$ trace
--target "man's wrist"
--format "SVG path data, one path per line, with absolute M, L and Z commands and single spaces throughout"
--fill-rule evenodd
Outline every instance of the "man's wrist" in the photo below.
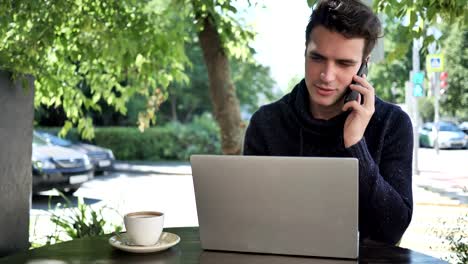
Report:
M 362 135 L 361 137 L 357 137 L 351 138 L 350 139 L 344 138 L 344 144 L 345 148 L 348 148 L 358 143 L 362 138 Z

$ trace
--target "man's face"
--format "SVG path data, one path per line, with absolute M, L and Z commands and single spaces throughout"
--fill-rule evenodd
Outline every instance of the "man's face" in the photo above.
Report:
M 348 39 L 339 33 L 330 31 L 322 26 L 317 26 L 311 32 L 309 42 L 306 47 L 305 68 L 305 79 L 311 102 L 314 106 L 324 109 L 340 109 L 343 105 L 343 96 L 347 87 L 351 82 L 353 77 L 357 72 L 362 61 L 363 51 L 365 42 L 364 38 L 354 38 Z

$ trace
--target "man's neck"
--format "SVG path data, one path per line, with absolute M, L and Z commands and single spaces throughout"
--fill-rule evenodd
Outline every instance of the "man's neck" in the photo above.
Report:
M 342 108 L 340 105 L 340 101 L 339 101 L 333 105 L 326 107 L 321 106 L 314 104 L 311 99 L 310 102 L 310 112 L 315 119 L 329 120 L 330 119 L 338 115 L 342 112 Z

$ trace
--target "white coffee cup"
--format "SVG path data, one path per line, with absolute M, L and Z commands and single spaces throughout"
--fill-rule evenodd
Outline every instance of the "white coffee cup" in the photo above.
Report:
M 133 244 L 137 245 L 146 246 L 155 245 L 158 241 L 161 235 L 163 229 L 164 219 L 164 214 L 160 212 L 152 211 L 141 211 L 137 212 L 129 213 L 124 216 L 124 222 L 128 237 Z

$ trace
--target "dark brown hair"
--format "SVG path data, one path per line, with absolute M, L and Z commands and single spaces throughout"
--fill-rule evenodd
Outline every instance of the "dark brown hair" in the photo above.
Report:
M 363 51 L 363 59 L 365 59 L 370 53 L 374 47 L 377 40 L 380 36 L 381 32 L 381 24 L 378 18 L 369 7 L 358 0 L 321 0 L 311 14 L 306 30 L 306 47 L 309 42 L 310 34 L 314 27 L 321 25 L 331 31 L 337 32 L 348 38 L 365 38 L 365 43 Z

